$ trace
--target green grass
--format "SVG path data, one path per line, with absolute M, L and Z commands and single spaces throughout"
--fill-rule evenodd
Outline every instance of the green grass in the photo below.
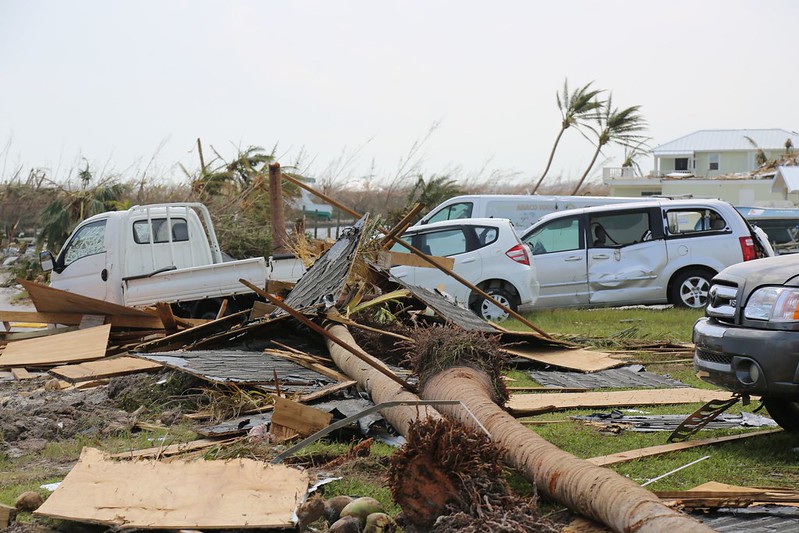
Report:
M 621 351 L 625 360 L 643 364 L 649 372 L 668 375 L 693 387 L 716 388 L 696 378 L 689 352 L 680 354 L 661 353 L 630 349 L 639 341 L 679 343 L 690 342 L 693 323 L 702 315 L 701 311 L 682 309 L 638 309 L 546 310 L 525 316 L 538 327 L 556 337 L 578 341 L 601 350 Z M 795 466 L 799 457 L 799 435 L 782 432 L 739 441 L 695 448 L 609 466 L 613 470 L 641 484 L 709 454 L 709 458 L 647 486 L 650 490 L 684 490 L 709 481 L 752 486 L 779 486 L 799 489 L 799 467 Z M 544 425 L 528 425 L 529 428 L 560 448 L 582 458 L 588 458 L 653 446 L 666 444 L 669 432 L 644 433 L 628 431 L 617 434 L 610 434 L 569 418 L 576 415 L 586 415 L 596 412 L 610 412 L 612 407 L 554 412 L 521 419 L 551 422 Z M 649 414 L 689 414 L 699 408 L 700 404 L 667 406 L 643 406 L 636 408 Z M 521 370 L 508 371 L 509 386 L 532 386 L 538 385 Z M 739 433 L 734 430 L 700 431 L 688 440 L 695 440 Z M 753 402 L 748 406 L 737 405 L 728 410 L 730 414 L 754 410 L 760 404 Z M 510 329 L 524 330 L 524 324 L 514 321 L 505 325 Z
M 537 311 L 524 315 L 526 319 L 542 330 L 552 335 L 564 336 L 581 339 L 599 338 L 608 339 L 637 339 L 653 341 L 690 342 L 693 323 L 704 313 L 700 310 L 677 308 L 660 309 L 646 308 L 620 309 L 610 308 L 588 309 L 552 309 Z M 523 324 L 515 320 L 508 320 L 502 326 L 515 330 L 524 330 L 529 329 Z

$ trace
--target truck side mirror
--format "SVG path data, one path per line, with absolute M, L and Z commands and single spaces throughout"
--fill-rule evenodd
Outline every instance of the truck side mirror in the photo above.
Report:
M 41 268 L 43 272 L 49 272 L 54 269 L 55 261 L 53 254 L 48 250 L 40 252 L 39 257 Z

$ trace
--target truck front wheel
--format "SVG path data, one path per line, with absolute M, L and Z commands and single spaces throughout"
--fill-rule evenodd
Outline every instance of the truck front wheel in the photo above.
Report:
M 763 402 L 768 412 L 772 417 L 781 427 L 787 431 L 795 432 L 799 431 L 799 402 L 790 401 L 782 398 L 763 398 Z

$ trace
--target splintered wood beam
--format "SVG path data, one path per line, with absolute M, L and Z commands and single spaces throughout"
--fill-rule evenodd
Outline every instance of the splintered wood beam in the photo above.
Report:
M 412 338 L 399 334 L 364 325 L 356 322 L 339 314 L 331 313 L 329 312 L 326 316 L 328 320 L 352 327 L 398 339 L 407 342 L 414 342 Z
M 290 315 L 300 321 L 314 331 L 350 352 L 357 358 L 387 377 L 399 384 L 408 391 L 415 392 L 415 388 L 404 380 L 392 372 L 391 370 L 372 361 L 370 357 L 358 348 L 347 343 L 334 335 L 324 328 L 320 326 L 304 315 L 250 282 L 244 279 L 240 279 L 239 281 L 260 296 L 266 299 L 271 303 L 284 310 Z

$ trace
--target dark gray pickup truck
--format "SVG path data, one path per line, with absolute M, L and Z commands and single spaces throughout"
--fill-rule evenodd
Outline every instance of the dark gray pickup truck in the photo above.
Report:
M 736 264 L 723 270 L 712 279 L 705 315 L 694 324 L 693 341 L 695 345 L 694 366 L 701 379 L 737 393 L 761 396 L 768 412 L 786 430 L 799 431 L 799 254 L 791 254 Z

